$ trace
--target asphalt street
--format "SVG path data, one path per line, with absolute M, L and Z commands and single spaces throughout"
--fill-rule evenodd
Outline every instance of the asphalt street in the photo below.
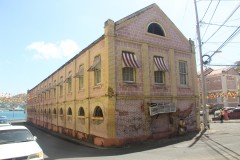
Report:
M 32 133 L 38 137 L 38 142 L 42 148 L 45 155 L 45 159 L 50 160 L 54 159 L 63 160 L 82 160 L 86 159 L 95 160 L 165 160 L 240 160 L 240 121 L 227 121 L 229 122 L 221 123 L 218 122 L 214 123 L 210 123 L 210 129 L 203 132 L 189 134 L 186 136 L 177 137 L 173 137 L 166 139 L 155 140 L 151 140 L 140 142 L 125 146 L 116 148 L 104 148 L 88 145 L 81 144 L 74 140 L 52 134 L 40 129 L 27 124 L 21 123 L 28 127 L 32 132 Z

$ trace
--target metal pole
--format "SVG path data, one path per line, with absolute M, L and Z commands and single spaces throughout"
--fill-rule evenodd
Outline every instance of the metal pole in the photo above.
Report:
M 194 0 L 196 16 L 196 20 L 197 24 L 196 28 L 198 37 L 199 49 L 200 60 L 201 70 L 202 87 L 202 97 L 203 113 L 203 121 L 204 127 L 206 130 L 207 126 L 209 129 L 209 126 L 207 118 L 206 101 L 206 94 L 205 77 L 203 72 L 203 68 L 202 51 L 202 46 L 200 30 L 199 19 L 198 17 L 197 4 L 196 0 Z

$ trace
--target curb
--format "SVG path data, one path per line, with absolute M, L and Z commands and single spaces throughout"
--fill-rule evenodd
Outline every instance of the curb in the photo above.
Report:
M 240 120 L 224 120 L 223 123 L 240 123 Z M 221 121 L 219 120 L 212 120 L 212 123 L 221 123 Z
M 67 136 L 60 134 L 56 132 L 51 131 L 39 126 L 32 125 L 32 124 L 28 122 L 24 122 L 25 124 L 38 129 L 44 132 L 55 136 L 56 137 L 69 141 L 76 144 L 80 144 L 91 148 L 102 149 L 106 149 L 106 146 L 105 148 L 98 146 L 95 145 L 84 141 L 80 140 Z
M 200 134 L 201 131 L 196 131 L 190 132 L 187 134 L 183 136 L 175 136 L 164 139 L 150 139 L 145 141 L 135 142 L 126 145 L 120 146 L 104 147 L 98 146 L 96 145 L 85 141 L 79 140 L 78 139 L 54 132 L 50 130 L 43 128 L 44 127 L 34 125 L 28 122 L 23 122 L 27 125 L 40 130 L 44 132 L 59 138 L 73 143 L 83 145 L 87 147 L 98 149 L 104 149 L 123 148 L 128 148 L 128 147 L 137 145 L 138 146 L 145 146 L 150 149 L 154 148 L 156 145 L 160 147 L 171 144 L 174 144 L 180 141 L 184 141 L 189 140 Z M 162 143 L 159 143 L 160 142 Z

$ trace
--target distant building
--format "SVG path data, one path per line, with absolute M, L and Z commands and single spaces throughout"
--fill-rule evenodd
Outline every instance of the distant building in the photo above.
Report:
M 227 107 L 227 106 L 231 107 L 235 107 L 240 103 L 239 98 L 240 80 L 240 76 L 238 72 L 232 67 L 226 67 L 228 68 L 223 68 L 215 70 L 213 70 L 208 74 L 206 76 L 206 89 L 207 103 L 210 107 L 218 105 L 218 106 Z M 201 80 L 199 78 L 199 84 L 201 84 Z M 200 94 L 202 89 L 200 85 Z M 204 71 L 207 72 L 207 71 L 208 70 Z
M 137 141 L 152 138 L 160 138 L 167 137 L 174 134 L 199 130 L 199 115 L 197 77 L 194 45 L 191 40 L 187 40 L 173 23 L 156 4 L 152 4 L 116 22 L 109 19 L 105 22 L 104 31 L 104 35 L 99 38 L 80 52 L 61 67 L 29 91 L 27 104 L 28 112 L 28 122 L 45 128 L 55 132 L 94 143 L 101 146 L 122 145 L 133 141 Z

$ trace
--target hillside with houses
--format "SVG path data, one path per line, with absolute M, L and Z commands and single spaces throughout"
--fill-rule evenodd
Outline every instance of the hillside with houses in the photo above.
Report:
M 1 94 L 0 97 L 0 111 L 7 110 L 25 110 L 26 108 L 26 106 L 27 94 L 23 93 L 25 94 L 18 94 L 13 96 L 9 96 L 11 95 L 9 94 L 5 93 L 7 94 Z

